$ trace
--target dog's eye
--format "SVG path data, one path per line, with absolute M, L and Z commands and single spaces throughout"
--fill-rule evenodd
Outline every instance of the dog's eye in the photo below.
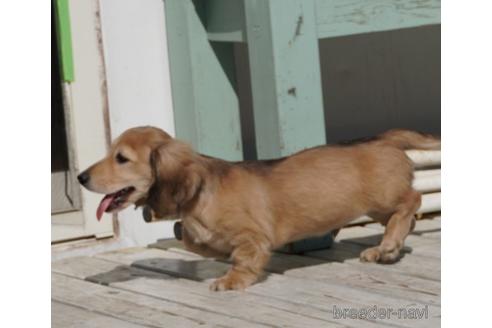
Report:
M 120 164 L 123 164 L 129 161 L 129 159 L 125 157 L 120 153 L 117 153 L 116 157 L 116 161 Z

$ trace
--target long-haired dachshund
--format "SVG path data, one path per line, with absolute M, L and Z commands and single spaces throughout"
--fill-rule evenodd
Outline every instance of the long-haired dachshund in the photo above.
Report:
M 211 290 L 243 289 L 255 282 L 269 259 L 271 251 L 289 242 L 312 236 L 322 235 L 333 229 L 339 228 L 361 215 L 371 215 L 387 227 L 379 246 L 366 249 L 360 255 L 362 261 L 375 262 L 391 262 L 397 259 L 406 237 L 415 224 L 414 215 L 421 203 L 421 195 L 412 188 L 413 166 L 404 149 L 440 149 L 440 139 L 406 130 L 391 130 L 367 142 L 350 145 L 321 146 L 305 150 L 284 158 L 262 161 L 230 162 L 199 154 L 186 144 L 173 138 L 163 131 L 152 127 L 139 127 L 125 131 L 112 145 L 108 155 L 78 176 L 79 182 L 91 191 L 105 194 L 97 210 L 98 219 L 106 212 L 117 212 L 132 204 L 149 206 L 152 210 L 155 220 L 169 217 L 182 219 L 182 235 L 185 246 L 192 251 L 207 257 L 229 257 L 233 262 L 231 269 L 211 285 Z

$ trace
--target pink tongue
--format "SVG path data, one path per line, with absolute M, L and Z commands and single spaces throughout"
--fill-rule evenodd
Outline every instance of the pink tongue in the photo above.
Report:
M 116 195 L 111 194 L 110 195 L 106 195 L 101 201 L 97 209 L 96 214 L 98 220 L 99 222 L 103 214 L 109 206 L 113 200 L 115 196 Z

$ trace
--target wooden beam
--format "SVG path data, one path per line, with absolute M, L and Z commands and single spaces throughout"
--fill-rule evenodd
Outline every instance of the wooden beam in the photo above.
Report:
M 191 0 L 169 0 L 165 3 L 173 102 L 177 138 L 187 141 L 198 151 L 205 154 L 231 160 L 242 160 L 242 148 L 239 115 L 239 104 L 234 87 L 235 82 L 232 44 L 217 44 L 213 45 L 208 41 L 207 36 L 202 20 L 203 6 L 195 6 Z
M 344 0 L 315 0 L 317 35 L 318 39 L 390 30 L 440 24 L 440 0 L 422 0 L 418 1 L 408 0 L 356 0 L 348 2 Z M 243 11 L 243 1 L 246 5 L 250 0 L 207 0 L 207 32 L 210 40 L 232 42 L 247 42 L 245 16 Z M 284 14 L 281 9 L 276 14 Z
M 440 166 L 441 162 L 441 150 L 407 150 L 406 152 L 407 156 L 411 159 L 414 164 L 415 168 L 431 167 Z
M 315 0 L 249 0 L 244 2 L 247 27 L 248 47 L 250 63 L 255 125 L 258 155 L 259 158 L 273 158 L 290 154 L 301 149 L 325 143 L 325 135 L 321 83 L 319 56 L 315 19 Z
M 440 0 L 422 0 L 418 1 L 408 0 L 357 0 L 353 1 L 339 0 L 316 0 L 317 25 L 318 31 L 318 38 L 323 38 L 336 37 L 357 34 L 375 32 L 414 27 L 436 24 L 440 24 Z

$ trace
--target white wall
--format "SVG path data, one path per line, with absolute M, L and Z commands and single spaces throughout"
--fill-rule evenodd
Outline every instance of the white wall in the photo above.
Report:
M 101 19 L 108 86 L 111 135 L 113 139 L 130 127 L 145 125 L 158 126 L 174 136 L 174 127 L 165 25 L 164 0 L 100 0 L 101 10 Z M 145 223 L 142 218 L 141 211 L 129 208 L 118 214 L 121 237 L 127 243 L 137 245 L 145 245 L 160 238 L 174 237 L 172 230 L 172 222 Z

